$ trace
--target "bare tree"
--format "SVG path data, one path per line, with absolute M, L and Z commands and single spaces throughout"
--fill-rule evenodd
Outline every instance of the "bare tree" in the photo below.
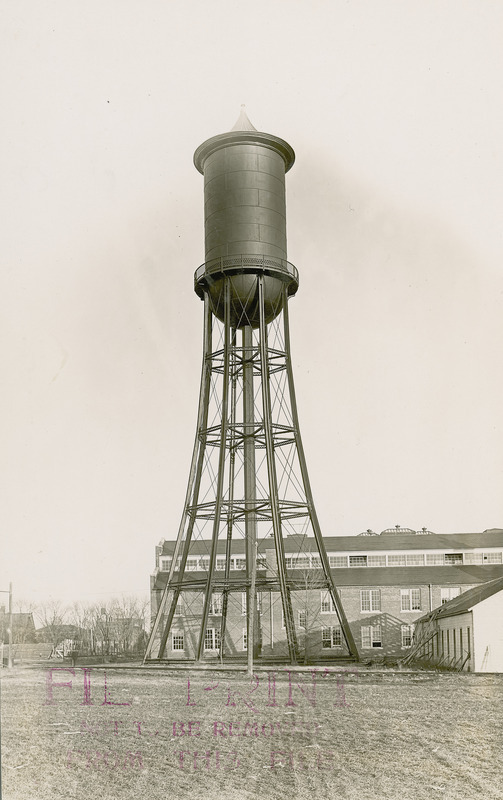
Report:
M 38 620 L 42 626 L 42 632 L 38 632 L 40 636 L 51 644 L 54 652 L 68 634 L 68 627 L 66 620 L 67 610 L 59 600 L 53 599 L 38 604 L 36 614 Z

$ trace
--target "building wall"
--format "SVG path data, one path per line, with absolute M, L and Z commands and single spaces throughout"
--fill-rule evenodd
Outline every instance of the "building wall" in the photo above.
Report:
M 375 661 L 398 660 L 406 656 L 410 648 L 415 621 L 430 610 L 430 597 L 440 605 L 441 587 L 429 585 L 385 586 L 369 586 L 345 586 L 340 592 L 341 601 L 362 659 Z M 325 589 L 316 587 L 291 593 L 300 657 L 307 662 L 337 657 L 345 653 L 337 615 L 330 602 Z M 165 652 L 165 659 L 196 659 L 202 618 L 203 592 L 182 592 L 178 612 L 174 617 Z M 260 642 L 260 653 L 265 658 L 288 658 L 288 648 L 280 592 L 261 591 L 259 595 L 260 612 L 258 616 L 257 637 Z M 246 659 L 246 607 L 242 590 L 229 593 L 225 643 L 226 657 Z M 216 658 L 218 654 L 217 633 L 210 634 L 209 639 L 216 645 L 205 650 L 204 658 Z M 219 632 L 222 618 L 221 614 L 210 613 L 207 628 Z M 435 663 L 441 658 L 440 645 L 433 644 L 436 650 L 423 654 L 423 661 Z M 449 644 L 444 633 L 446 656 L 448 645 L 451 661 L 454 655 L 454 634 L 449 633 Z M 451 626 L 459 628 L 458 618 Z M 475 669 L 469 662 L 464 669 Z M 460 587 L 462 591 L 472 587 L 466 585 Z M 455 635 L 458 650 L 459 633 Z M 411 608 L 419 602 L 421 608 Z M 462 636 L 466 645 L 466 631 Z M 183 636 L 183 649 L 179 646 Z M 445 631 L 450 626 L 445 622 Z
M 425 666 L 441 667 L 447 669 L 472 672 L 476 670 L 476 664 L 474 652 L 474 622 L 471 610 L 461 614 L 454 614 L 448 617 L 442 617 L 436 620 L 423 622 L 417 628 L 416 635 L 418 640 L 425 639 L 425 644 L 414 657 L 414 661 Z
M 475 670 L 479 672 L 503 672 L 503 627 L 502 623 L 503 613 L 503 592 L 501 591 L 477 604 L 473 609 L 474 650 Z

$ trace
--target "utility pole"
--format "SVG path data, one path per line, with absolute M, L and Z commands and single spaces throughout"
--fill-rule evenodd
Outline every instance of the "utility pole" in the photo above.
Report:
M 9 593 L 8 621 L 8 626 L 7 630 L 8 636 L 8 645 L 9 649 L 8 658 L 8 668 L 11 669 L 13 665 L 12 654 L 12 633 L 13 621 L 12 582 L 9 582 L 9 590 L 0 590 L 0 593 Z M 2 649 L 2 667 L 3 665 L 3 647 Z

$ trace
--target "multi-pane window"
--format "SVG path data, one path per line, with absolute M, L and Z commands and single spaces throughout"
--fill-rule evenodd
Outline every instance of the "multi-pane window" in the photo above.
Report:
M 219 629 L 211 628 L 207 628 L 205 632 L 204 643 L 204 650 L 216 650 L 220 648 L 220 639 L 221 637 Z
M 362 626 L 361 631 L 361 644 L 362 648 L 381 648 L 382 646 L 381 626 L 378 623 L 377 625 L 367 626 Z
M 181 594 L 178 597 L 174 613 L 175 616 L 182 616 L 183 614 L 183 600 Z
M 444 555 L 440 553 L 427 553 L 426 556 L 426 566 L 437 566 L 444 565 Z
M 405 554 L 401 555 L 393 554 L 395 555 L 388 555 L 388 566 L 406 566 L 406 558 Z
M 381 610 L 381 606 L 380 589 L 365 589 L 360 591 L 361 605 L 361 612 L 375 612 Z
M 225 557 L 217 557 L 216 560 L 216 570 L 220 571 L 224 571 L 225 569 L 225 565 L 226 561 Z
M 184 651 L 184 635 L 182 631 L 172 630 L 172 651 Z
M 332 626 L 322 627 L 322 648 L 329 648 L 338 647 L 342 646 L 342 635 L 340 626 L 336 625 L 337 626 Z
M 247 592 L 241 592 L 241 614 L 244 616 L 247 612 Z M 256 598 L 256 608 L 258 613 L 261 614 L 262 598 L 262 593 L 257 591 Z
M 209 611 L 210 615 L 221 615 L 222 613 L 223 597 L 223 593 L 212 593 L 211 601 Z
M 265 569 L 267 566 L 267 561 L 266 556 L 257 556 L 257 568 L 260 569 Z
M 246 568 L 246 558 L 237 557 L 232 559 L 233 563 L 233 564 L 232 568 L 238 570 L 242 570 Z
M 483 553 L 483 563 L 487 563 L 500 564 L 502 563 L 502 552 L 491 552 L 489 553 Z
M 367 567 L 367 555 L 354 555 L 356 556 L 349 555 L 349 567 Z
M 317 555 L 312 555 L 311 558 L 311 565 L 313 569 L 320 568 L 321 568 L 321 558 Z
M 446 603 L 450 600 L 458 596 L 461 592 L 461 587 L 445 587 L 441 589 L 441 603 L 442 605 Z
M 198 568 L 198 558 L 196 557 L 188 557 L 186 561 L 186 570 L 189 571 L 196 571 Z
M 298 615 L 299 623 L 299 627 L 302 628 L 306 629 L 307 627 L 307 610 L 303 609 L 304 610 L 299 610 Z
M 406 566 L 423 566 L 425 561 L 424 554 L 406 554 Z
M 290 560 L 290 564 L 291 568 L 296 569 L 309 569 L 311 565 L 309 556 L 293 556 Z
M 386 555 L 369 555 L 367 559 L 367 563 L 369 567 L 386 567 Z
M 162 558 L 160 562 L 160 567 L 161 571 L 168 571 L 170 567 L 171 563 L 171 558 Z
M 348 565 L 348 557 L 344 556 L 330 555 L 329 560 L 330 567 L 335 568 L 346 568 Z
M 421 610 L 421 592 L 419 588 L 412 588 L 410 589 L 401 589 L 401 611 L 417 611 Z
M 477 552 L 464 553 L 464 563 L 469 564 L 502 564 L 502 555 L 501 551 L 489 552 L 485 553 Z
M 247 650 L 247 629 L 243 627 L 242 632 L 242 650 L 245 651 Z
M 444 564 L 449 565 L 459 565 L 463 564 L 463 553 L 446 553 L 444 556 Z
M 329 591 L 327 590 L 321 592 L 321 613 L 332 613 L 336 611 L 334 605 L 333 600 Z
M 208 571 L 209 569 L 209 557 L 202 557 L 200 560 L 199 565 L 199 569 L 203 570 L 204 571 Z
M 412 643 L 414 627 L 413 625 L 401 625 L 401 644 L 402 648 L 407 648 L 411 647 Z

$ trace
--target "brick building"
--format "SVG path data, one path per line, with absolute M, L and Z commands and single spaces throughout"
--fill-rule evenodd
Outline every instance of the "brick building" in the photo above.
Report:
M 424 529 L 417 531 L 397 526 L 378 534 L 368 531 L 357 536 L 325 537 L 325 544 L 335 582 L 361 657 L 365 660 L 397 660 L 406 656 L 410 648 L 416 620 L 467 590 L 487 581 L 503 576 L 503 529 L 493 529 L 482 532 L 438 535 Z M 345 652 L 337 617 L 326 591 L 320 587 L 319 557 L 313 539 L 295 534 L 285 538 L 286 567 L 294 582 L 292 598 L 300 656 L 306 663 L 344 656 Z M 193 574 L 189 589 L 181 593 L 166 650 L 167 660 L 193 660 L 201 620 L 206 570 L 209 563 L 210 541 L 200 540 L 192 543 L 185 571 Z M 256 621 L 259 645 L 256 655 L 264 660 L 287 660 L 288 654 L 280 595 L 277 589 L 275 552 L 272 539 L 259 543 L 257 562 L 258 613 Z M 228 606 L 225 628 L 225 649 L 227 658 L 246 659 L 246 588 L 247 584 L 244 539 L 233 541 L 230 564 Z M 151 612 L 154 619 L 171 564 L 174 542 L 164 540 L 156 549 L 156 570 L 151 579 Z M 223 594 L 215 590 L 205 637 L 205 658 L 218 658 L 221 638 Z M 216 575 L 222 575 L 225 568 L 225 541 L 220 541 L 216 559 Z

